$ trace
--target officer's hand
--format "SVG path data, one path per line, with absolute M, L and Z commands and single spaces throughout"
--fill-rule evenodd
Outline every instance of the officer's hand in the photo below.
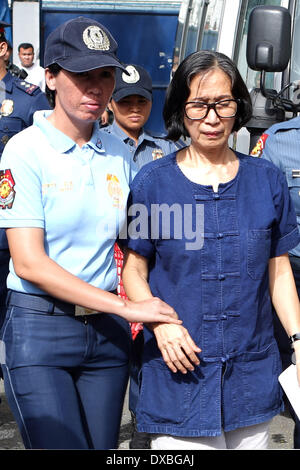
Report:
M 159 322 L 180 324 L 183 322 L 177 318 L 178 316 L 173 308 L 169 305 L 160 299 L 156 297 L 151 298 L 146 300 L 136 302 L 125 300 L 125 306 L 119 314 L 128 321 L 131 322 L 155 323 Z

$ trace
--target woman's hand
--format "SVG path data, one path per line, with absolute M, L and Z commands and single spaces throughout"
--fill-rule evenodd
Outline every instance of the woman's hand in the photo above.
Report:
M 151 329 L 155 334 L 158 346 L 165 362 L 172 372 L 176 373 L 178 370 L 185 375 L 189 371 L 194 371 L 194 365 L 199 365 L 200 361 L 196 354 L 201 352 L 201 350 L 194 342 L 186 328 L 180 325 L 162 324 L 157 325 L 152 325 Z
M 115 312 L 130 322 L 157 323 L 174 323 L 179 325 L 183 322 L 178 319 L 178 315 L 172 307 L 160 299 L 156 297 L 151 298 L 146 300 L 133 302 L 134 301 L 125 300 L 125 307 Z

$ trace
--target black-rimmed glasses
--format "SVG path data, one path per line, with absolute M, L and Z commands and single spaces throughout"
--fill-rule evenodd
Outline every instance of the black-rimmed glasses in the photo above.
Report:
M 186 103 L 184 109 L 186 117 L 191 120 L 200 120 L 206 118 L 210 110 L 213 109 L 219 118 L 231 118 L 236 116 L 238 107 L 239 99 L 226 99 L 211 103 L 206 103 L 199 101 L 191 101 Z

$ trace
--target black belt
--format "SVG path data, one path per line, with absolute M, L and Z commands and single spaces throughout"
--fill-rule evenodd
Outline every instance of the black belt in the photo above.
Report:
M 17 306 L 22 308 L 34 310 L 38 312 L 47 314 L 66 315 L 75 315 L 75 305 L 49 296 L 36 295 L 32 294 L 28 294 L 10 290 L 9 289 L 7 297 L 7 305 Z M 112 291 L 111 293 L 117 294 L 117 291 Z

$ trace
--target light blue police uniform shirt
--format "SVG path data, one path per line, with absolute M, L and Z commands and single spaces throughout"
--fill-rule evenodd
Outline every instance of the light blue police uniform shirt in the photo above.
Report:
M 137 171 L 131 157 L 116 138 L 101 131 L 96 122 L 90 141 L 81 148 L 71 139 L 54 127 L 46 118 L 52 111 L 35 112 L 33 125 L 11 138 L 6 147 L 1 160 L 0 186 L 4 171 L 9 169 L 13 178 L 15 195 L 12 207 L 0 211 L 0 227 L 35 227 L 44 229 L 45 250 L 49 257 L 72 274 L 97 287 L 110 291 L 116 289 L 118 282 L 116 266 L 113 255 L 114 242 L 125 219 L 126 204 L 129 191 L 129 185 Z M 11 261 L 7 284 L 9 289 L 27 293 L 40 294 L 45 293 L 34 285 L 18 277 L 15 272 Z M 0 198 L 0 205 L 5 203 Z
M 139 136 L 137 145 L 135 145 L 135 141 L 126 134 L 114 121 L 111 125 L 103 128 L 104 132 L 114 135 L 120 139 L 124 143 L 131 154 L 134 161 L 139 169 L 145 165 L 145 164 L 169 154 L 183 147 L 183 145 L 175 143 L 144 129 L 143 129 Z
M 274 163 L 277 167 L 281 169 L 285 176 L 288 184 L 290 194 L 296 214 L 298 227 L 300 233 L 300 153 L 300 118 L 297 117 L 288 121 L 278 123 L 270 127 L 261 137 L 259 141 L 261 149 L 260 156 Z M 300 243 L 288 252 L 295 256 L 300 257 Z

